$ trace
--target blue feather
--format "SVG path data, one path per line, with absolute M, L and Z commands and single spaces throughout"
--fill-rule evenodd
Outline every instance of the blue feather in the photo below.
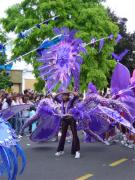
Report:
M 18 156 L 20 156 L 22 161 L 22 166 L 21 170 L 19 174 L 22 174 L 26 165 L 26 158 L 24 153 L 22 149 L 19 144 L 18 144 L 14 146 L 16 150 L 17 154 L 18 155 L 16 155 L 11 147 L 9 148 L 5 147 L 1 147 L 0 145 L 0 153 L 2 161 L 0 165 L 0 175 L 3 175 L 5 171 L 6 173 L 7 171 L 8 176 L 8 180 L 15 180 L 18 172 Z
M 6 150 L 6 147 L 1 147 L 0 145 L 0 151 L 3 164 L 3 165 L 7 171 L 8 177 L 9 180 L 11 177 L 11 170 L 10 172 L 11 167 L 11 163 L 9 159 L 8 154 Z
M 19 174 L 22 174 L 26 165 L 26 157 L 23 150 L 19 144 L 18 144 L 15 146 L 18 156 L 19 154 L 22 160 L 22 166 L 21 170 Z
M 11 149 L 7 148 L 7 152 L 9 155 L 9 157 L 12 162 L 12 166 L 11 171 L 12 171 L 11 180 L 15 180 L 18 172 L 18 162 L 17 158 L 14 153 Z

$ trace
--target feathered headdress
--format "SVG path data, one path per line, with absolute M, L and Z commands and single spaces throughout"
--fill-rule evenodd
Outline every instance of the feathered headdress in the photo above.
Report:
M 50 92 L 57 86 L 59 86 L 58 90 L 66 90 L 68 87 L 72 79 L 73 76 L 74 80 L 74 90 L 79 90 L 80 69 L 83 59 L 80 54 L 82 51 L 82 53 L 86 53 L 86 51 L 84 47 L 83 48 L 83 43 L 81 39 L 78 39 L 74 37 L 76 33 L 75 29 L 71 31 L 70 32 L 68 28 L 63 28 L 59 29 L 55 28 L 54 31 L 56 35 L 62 35 L 61 41 L 55 45 L 50 47 L 49 49 L 46 49 L 41 52 L 41 58 L 38 60 L 44 64 L 39 68 L 40 74 L 42 79 L 46 81 L 46 88 L 48 92 Z

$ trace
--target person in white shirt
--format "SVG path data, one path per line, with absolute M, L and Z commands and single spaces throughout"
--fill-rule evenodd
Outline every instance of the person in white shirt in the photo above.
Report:
M 8 97 L 4 99 L 2 105 L 2 110 L 6 109 L 10 107 L 12 103 L 12 99 L 9 97 Z

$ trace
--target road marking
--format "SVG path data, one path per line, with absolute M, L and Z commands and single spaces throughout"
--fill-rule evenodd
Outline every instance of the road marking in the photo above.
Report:
M 78 178 L 75 180 L 86 180 L 94 175 L 92 174 L 88 173 L 90 174 L 85 174 L 85 175 Z
M 123 158 L 121 159 L 116 161 L 108 165 L 111 167 L 113 167 L 117 166 L 122 163 L 128 160 L 127 158 Z

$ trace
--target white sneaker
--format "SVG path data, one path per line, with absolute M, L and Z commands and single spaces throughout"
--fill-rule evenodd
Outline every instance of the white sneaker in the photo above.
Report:
M 57 137 L 52 138 L 50 141 L 53 142 L 57 142 L 58 141 Z
M 133 148 L 133 145 L 128 145 L 129 148 Z
M 60 156 L 64 154 L 64 151 L 59 151 L 61 152 L 57 152 L 56 151 L 55 156 Z
M 111 144 L 106 140 L 105 139 L 104 143 L 109 146 Z
M 18 139 L 20 139 L 24 136 L 19 135 L 18 134 Z
M 75 155 L 75 159 L 79 159 L 80 157 L 80 152 L 78 150 Z

